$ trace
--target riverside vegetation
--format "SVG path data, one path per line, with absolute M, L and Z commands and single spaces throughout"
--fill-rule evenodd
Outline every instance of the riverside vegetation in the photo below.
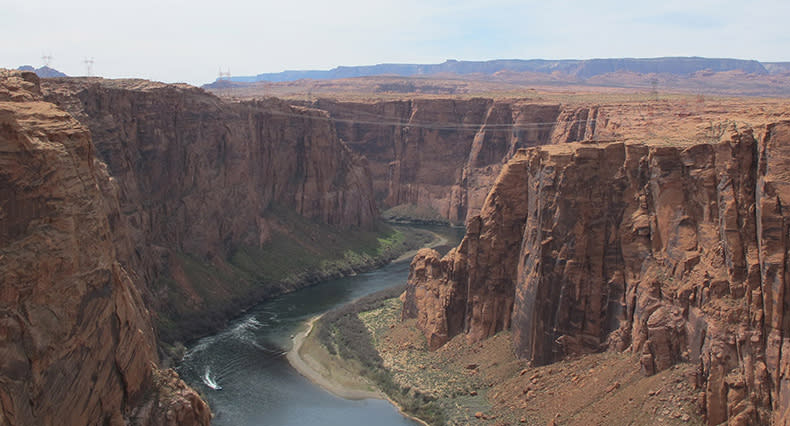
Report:
M 409 335 L 378 351 L 386 366 L 403 344 L 430 346 L 437 358 L 458 359 L 455 343 L 489 354 L 513 357 L 552 369 L 568 357 L 597 357 L 604 349 L 635 358 L 622 365 L 645 374 L 642 384 L 692 365 L 685 381 L 673 384 L 709 424 L 780 424 L 790 418 L 788 337 L 790 332 L 783 301 L 788 293 L 786 272 L 790 193 L 788 186 L 790 115 L 786 99 L 729 99 L 687 95 L 654 96 L 603 89 L 580 96 L 576 87 L 546 95 L 532 90 L 520 99 L 417 99 L 417 93 L 398 101 L 225 101 L 196 88 L 136 80 L 52 79 L 42 82 L 32 73 L 0 71 L 0 174 L 3 217 L 0 226 L 0 273 L 5 279 L 0 304 L 6 338 L 0 380 L 0 424 L 47 424 L 50 418 L 65 424 L 111 423 L 160 424 L 166 417 L 184 424 L 208 424 L 210 410 L 186 384 L 176 396 L 151 379 L 159 374 L 161 339 L 186 340 L 209 332 L 257 301 L 310 284 L 319 277 L 305 268 L 318 266 L 332 274 L 362 255 L 329 231 L 329 250 L 319 249 L 324 227 L 376 232 L 378 211 L 405 205 L 436 211 L 453 224 L 468 223 L 468 239 L 447 259 L 423 251 L 414 269 L 432 272 L 412 281 L 405 302 Z M 573 407 L 590 406 L 587 393 L 571 399 L 546 382 L 546 406 L 528 392 L 544 380 L 516 371 L 512 386 L 490 400 L 502 406 L 519 406 L 523 416 L 576 416 Z M 650 398 L 616 378 L 591 420 Z M 635 418 L 657 420 L 696 415 L 656 406 L 656 410 L 631 410 Z M 593 367 L 575 369 L 576 377 L 601 390 L 605 377 Z M 411 363 L 408 371 L 439 372 L 448 364 Z M 294 230 L 293 217 L 322 224 Z M 494 348 L 487 346 L 507 332 L 512 343 Z M 483 363 L 463 360 L 451 367 L 464 373 L 466 366 Z M 660 386 L 649 391 L 672 404 Z M 158 393 L 167 401 L 140 398 Z M 327 263 L 313 263 L 326 252 Z
M 435 396 L 407 386 L 403 386 L 394 380 L 392 373 L 385 367 L 384 362 L 375 345 L 375 340 L 378 330 L 370 328 L 361 318 L 367 313 L 388 309 L 404 290 L 406 286 L 397 286 L 386 290 L 363 297 L 356 301 L 324 314 L 316 324 L 314 331 L 308 338 L 317 340 L 332 357 L 339 358 L 348 370 L 369 379 L 380 391 L 384 393 L 406 413 L 432 424 L 443 424 L 445 421 L 443 412 L 439 407 Z
M 428 341 L 417 328 L 414 320 L 399 320 L 403 304 L 398 296 L 403 287 L 399 286 L 364 298 L 325 314 L 315 325 L 305 345 L 311 347 L 305 354 L 336 370 L 341 364 L 350 375 L 360 375 L 366 378 L 405 412 L 429 424 L 465 425 L 502 424 L 557 424 L 552 421 L 581 425 L 607 421 L 611 424 L 651 425 L 656 423 L 679 425 L 701 424 L 705 421 L 698 415 L 696 394 L 686 379 L 695 367 L 686 363 L 649 377 L 643 376 L 633 355 L 614 352 L 571 358 L 546 366 L 535 367 L 516 357 L 512 349 L 512 332 L 503 331 L 482 342 L 472 343 L 458 335 L 437 351 L 428 351 Z M 324 348 L 327 353 L 322 355 L 316 347 Z
M 161 341 L 174 343 L 167 350 L 178 348 L 180 342 L 196 338 L 210 330 L 220 329 L 233 314 L 249 307 L 250 301 L 258 301 L 326 280 L 345 276 L 379 267 L 406 252 L 420 247 L 433 238 L 430 232 L 417 228 L 392 225 L 378 221 L 371 230 L 354 229 L 350 230 L 319 223 L 273 208 L 271 217 L 275 217 L 280 228 L 273 232 L 272 238 L 260 247 L 242 246 L 232 252 L 222 269 L 200 262 L 185 254 L 179 255 L 184 266 L 183 272 L 194 285 L 194 290 L 212 306 L 199 313 L 193 313 L 188 305 L 190 300 L 188 294 L 171 294 L 171 299 L 176 301 L 165 313 L 158 316 L 158 326 Z M 238 286 L 247 286 L 245 292 L 235 291 L 227 297 L 215 286 L 217 282 L 234 283 Z M 177 293 L 181 287 L 167 282 L 172 276 L 163 276 L 161 287 Z M 254 297 L 242 297 L 250 294 Z

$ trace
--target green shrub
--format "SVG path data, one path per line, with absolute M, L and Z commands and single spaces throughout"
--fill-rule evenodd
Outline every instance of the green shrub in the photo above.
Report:
M 412 391 L 409 387 L 401 388 L 394 380 L 390 372 L 384 367 L 384 363 L 373 343 L 373 338 L 365 325 L 359 318 L 359 313 L 375 310 L 384 307 L 388 301 L 405 291 L 405 284 L 363 297 L 356 301 L 328 312 L 322 316 L 316 325 L 318 341 L 332 354 L 347 360 L 357 360 L 361 366 L 358 372 L 373 382 L 381 390 L 401 406 L 405 412 L 416 416 L 432 424 L 444 424 L 444 415 L 440 406 L 431 396 Z

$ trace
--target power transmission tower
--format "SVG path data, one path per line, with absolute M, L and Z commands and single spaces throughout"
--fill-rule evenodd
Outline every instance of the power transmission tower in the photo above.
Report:
M 218 75 L 217 82 L 223 81 L 227 82 L 227 86 L 225 85 L 219 85 L 218 91 L 221 96 L 229 96 L 231 73 L 229 69 L 223 73 L 221 66 L 219 69 Z
M 658 79 L 653 77 L 650 81 L 651 87 L 652 88 L 651 92 L 651 96 L 655 102 L 659 100 L 658 89 Z
M 92 58 L 93 57 L 89 58 L 86 57 L 83 61 L 85 65 L 86 69 L 86 76 L 92 76 L 93 67 L 94 63 L 94 59 Z
M 49 67 L 53 59 L 53 56 L 50 54 L 46 54 L 41 57 L 44 67 Z

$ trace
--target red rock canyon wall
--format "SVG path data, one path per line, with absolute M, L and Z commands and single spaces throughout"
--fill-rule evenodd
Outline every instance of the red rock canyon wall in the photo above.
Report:
M 519 148 L 584 139 L 593 133 L 584 134 L 584 129 L 591 126 L 575 120 L 587 120 L 587 107 L 568 107 L 567 111 L 555 104 L 546 105 L 520 101 L 495 101 L 490 99 L 474 98 L 467 100 L 443 99 L 420 99 L 366 103 L 319 100 L 313 106 L 326 110 L 334 120 L 339 136 L 352 150 L 368 158 L 376 198 L 382 209 L 408 204 L 430 207 L 452 223 L 461 224 L 478 213 L 487 194 L 504 164 Z M 575 129 L 572 137 L 566 127 Z
M 434 349 L 461 332 L 474 342 L 506 328 L 512 330 L 516 353 L 536 364 L 550 363 L 568 355 L 595 352 L 607 349 L 629 350 L 639 355 L 644 372 L 650 375 L 683 360 L 698 365 L 697 383 L 704 391 L 708 423 L 756 424 L 769 422 L 773 413 L 779 423 L 788 421 L 790 394 L 787 372 L 790 329 L 787 316 L 789 276 L 787 272 L 790 228 L 786 206 L 790 200 L 790 122 L 779 122 L 763 128 L 755 138 L 751 129 L 731 127 L 717 143 L 620 142 L 555 145 L 522 150 L 502 170 L 479 216 L 470 219 L 464 241 L 441 260 L 433 250 L 423 250 L 413 259 L 402 317 L 415 318 Z
M 113 241 L 125 237 L 113 234 L 119 211 L 117 190 L 102 164 L 95 159 L 90 132 L 67 113 L 42 99 L 38 78 L 32 73 L 0 71 L 0 278 L 0 424 L 40 425 L 61 424 L 123 424 L 133 418 L 140 424 L 208 424 L 211 415 L 205 403 L 172 372 L 158 371 L 154 330 L 133 275 L 120 262 Z M 166 385 L 175 391 L 161 392 Z
M 272 206 L 336 227 L 369 228 L 377 215 L 366 163 L 337 138 L 334 128 L 322 111 L 290 106 L 277 100 L 243 103 L 226 103 L 202 90 L 184 85 L 169 85 L 139 80 L 57 79 L 45 81 L 45 97 L 62 106 L 90 129 L 99 156 L 120 189 L 121 226 L 129 232 L 131 244 L 122 246 L 121 261 L 142 276 L 147 292 L 145 296 L 156 312 L 165 313 L 168 322 L 176 321 L 174 336 L 194 337 L 202 326 L 199 322 L 218 324 L 235 309 L 263 296 L 285 291 L 278 282 L 261 284 L 241 276 L 202 284 L 188 274 L 191 260 L 207 265 L 222 274 L 231 269 L 227 262 L 239 246 L 260 247 L 271 238 L 276 225 L 267 213 Z

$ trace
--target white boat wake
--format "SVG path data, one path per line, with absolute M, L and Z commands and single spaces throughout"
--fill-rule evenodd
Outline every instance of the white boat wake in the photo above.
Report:
M 203 383 L 210 388 L 214 390 L 221 390 L 222 388 L 215 380 L 215 379 L 211 377 L 211 374 L 210 367 L 207 367 L 202 378 Z

